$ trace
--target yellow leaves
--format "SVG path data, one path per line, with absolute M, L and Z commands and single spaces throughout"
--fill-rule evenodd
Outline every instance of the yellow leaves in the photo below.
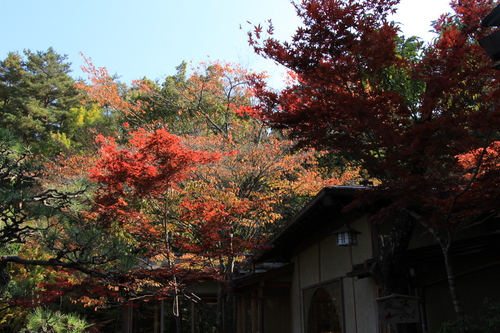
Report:
M 67 137 L 66 133 L 53 133 L 51 132 L 50 134 L 53 140 L 60 143 L 62 145 L 67 148 L 70 148 L 71 144 L 71 140 L 68 138 Z
M 102 110 L 98 104 L 92 103 L 89 108 L 84 105 L 77 108 L 71 108 L 68 113 L 68 120 L 70 128 L 74 129 L 83 127 L 85 125 L 89 125 L 95 123 L 98 119 L 102 117 Z
M 0 324 L 2 327 L 5 323 L 6 324 L 10 323 L 12 319 L 15 319 L 16 315 L 12 313 L 9 313 L 0 318 Z
M 292 141 L 282 139 L 269 133 L 264 135 L 257 130 L 252 130 L 246 132 L 236 139 L 227 139 L 221 136 L 199 137 L 190 137 L 185 140 L 192 148 L 221 152 L 224 156 L 218 161 L 200 166 L 196 172 L 196 176 L 191 180 L 187 189 L 196 193 L 196 197 L 235 205 L 239 201 L 246 200 L 247 211 L 234 219 L 234 223 L 240 228 L 247 228 L 256 230 L 280 220 L 282 216 L 279 208 L 288 197 L 313 195 L 323 187 L 348 183 L 352 178 L 357 176 L 357 169 L 350 170 L 339 177 L 325 179 L 324 174 L 317 164 L 316 157 L 321 154 L 312 149 L 296 150 Z
M 107 303 L 107 298 L 103 296 L 98 298 L 93 298 L 86 296 L 82 296 L 77 300 L 75 301 L 84 305 L 84 307 L 93 307 L 95 312 L 96 311 L 101 307 Z

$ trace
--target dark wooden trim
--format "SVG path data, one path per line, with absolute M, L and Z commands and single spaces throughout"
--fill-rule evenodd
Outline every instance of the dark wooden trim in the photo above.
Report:
M 294 264 L 293 263 L 289 264 L 285 264 L 285 265 L 270 269 L 266 272 L 250 274 L 248 275 L 236 278 L 232 281 L 236 284 L 236 288 L 240 288 L 252 285 L 253 284 L 257 284 L 263 281 L 276 277 L 290 273 L 294 273 Z

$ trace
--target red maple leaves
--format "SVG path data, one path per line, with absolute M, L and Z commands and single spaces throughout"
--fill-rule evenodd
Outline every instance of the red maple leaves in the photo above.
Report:
M 170 189 L 175 189 L 180 182 L 188 178 L 199 163 L 206 163 L 219 159 L 221 154 L 190 150 L 182 144 L 181 139 L 169 133 L 164 129 L 159 129 L 152 133 L 142 129 L 130 133 L 129 148 L 120 148 L 113 138 L 98 137 L 101 147 L 99 160 L 91 171 L 90 178 L 101 185 L 95 200 L 96 205 L 93 215 L 105 221 L 119 221 L 122 226 L 125 222 L 144 218 L 139 209 L 135 208 L 132 203 L 147 197 L 156 197 L 164 195 Z

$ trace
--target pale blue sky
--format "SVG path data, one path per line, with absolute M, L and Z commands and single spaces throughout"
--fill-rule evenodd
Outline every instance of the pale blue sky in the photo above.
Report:
M 84 77 L 79 68 L 83 63 L 80 52 L 93 59 L 94 64 L 99 67 L 107 67 L 110 74 L 118 74 L 125 83 L 144 76 L 155 79 L 175 73 L 175 67 L 184 60 L 197 62 L 218 59 L 230 62 L 236 62 L 257 71 L 266 70 L 277 80 L 280 76 L 279 71 L 271 62 L 262 60 L 253 53 L 247 42 L 246 32 L 250 27 L 247 22 L 264 23 L 269 19 L 273 20 L 278 38 L 284 39 L 292 35 L 300 21 L 296 18 L 294 9 L 288 0 L 0 0 L 0 59 L 4 59 L 9 51 L 21 51 L 26 48 L 33 51 L 46 50 L 52 46 L 58 54 L 68 54 L 68 60 L 73 63 L 73 74 L 77 77 Z M 430 21 L 438 18 L 441 13 L 449 11 L 448 0 L 402 0 L 396 20 L 402 23 L 405 35 L 416 35 L 429 38 Z

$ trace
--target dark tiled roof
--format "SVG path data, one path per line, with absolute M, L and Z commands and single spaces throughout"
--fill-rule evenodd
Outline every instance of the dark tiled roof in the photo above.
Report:
M 341 215 L 342 209 L 352 201 L 356 192 L 367 187 L 351 186 L 337 186 L 333 187 L 327 187 L 323 189 L 301 210 L 296 214 L 294 218 L 284 225 L 282 229 L 270 239 L 268 249 L 256 254 L 254 258 L 257 262 L 261 262 L 273 260 L 282 261 L 287 259 L 297 244 L 306 238 L 311 236 L 327 224 L 332 222 Z

